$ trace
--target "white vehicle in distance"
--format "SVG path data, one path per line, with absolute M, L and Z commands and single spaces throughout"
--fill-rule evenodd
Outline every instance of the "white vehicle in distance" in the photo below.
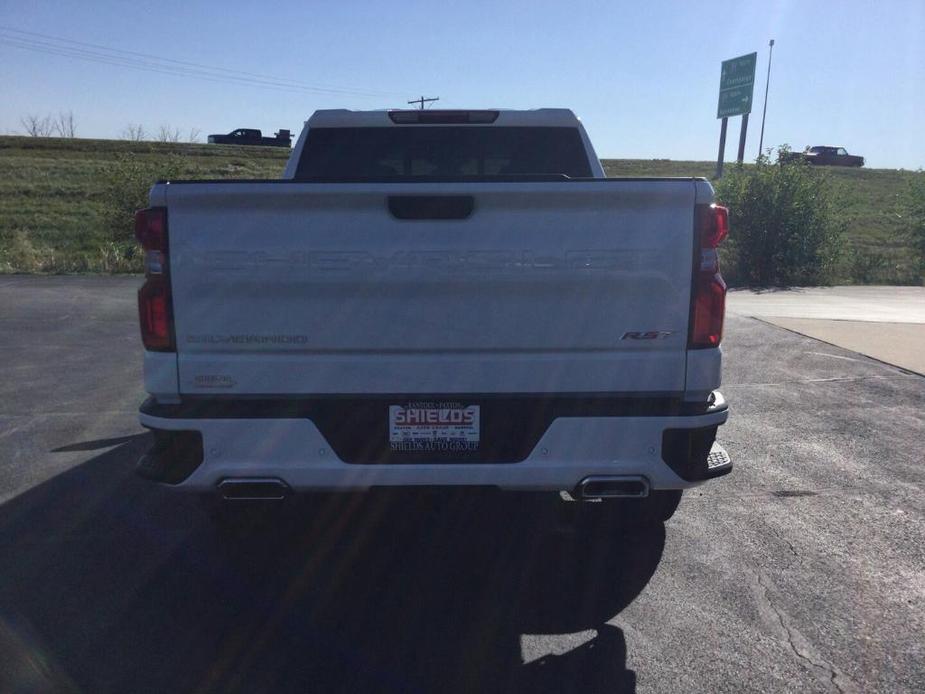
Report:
M 725 291 L 716 249 L 727 233 L 727 211 L 714 204 L 710 183 L 696 178 L 607 178 L 581 123 L 569 109 L 317 112 L 306 123 L 281 180 L 161 181 L 150 190 L 150 206 L 136 216 L 136 235 L 145 250 L 146 280 L 139 293 L 147 400 L 140 409 L 140 422 L 154 433 L 154 445 L 139 463 L 139 473 L 154 481 L 229 501 L 283 499 L 295 493 L 380 487 L 490 486 L 508 490 L 567 492 L 576 500 L 601 500 L 614 512 L 659 523 L 671 516 L 683 490 L 730 471 L 732 462 L 714 439 L 729 413 L 719 388 Z

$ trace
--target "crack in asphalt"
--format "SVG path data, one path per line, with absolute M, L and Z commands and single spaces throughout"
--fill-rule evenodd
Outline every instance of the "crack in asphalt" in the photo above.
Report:
M 779 540 L 787 546 L 793 557 L 786 567 L 787 569 L 792 568 L 796 560 L 800 558 L 799 554 L 796 550 L 792 542 L 774 527 L 766 524 L 765 527 Z
M 825 676 L 825 680 L 841 694 L 858 691 L 848 680 L 845 687 L 839 684 L 839 679 L 847 681 L 847 677 L 815 651 L 798 630 L 790 626 L 783 613 L 774 604 L 769 595 L 769 587 L 763 579 L 763 574 L 756 561 L 753 573 L 760 590 L 759 594 L 763 602 L 775 616 L 791 651 L 800 661 L 809 665 L 813 671 L 821 671 Z M 797 640 L 805 642 L 802 648 L 797 645 Z M 791 551 L 796 554 L 791 545 Z

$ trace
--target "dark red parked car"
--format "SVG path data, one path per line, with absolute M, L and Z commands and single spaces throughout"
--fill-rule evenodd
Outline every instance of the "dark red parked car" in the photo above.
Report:
M 844 147 L 824 146 L 807 146 L 803 152 L 790 152 L 781 159 L 785 162 L 802 160 L 814 165 L 831 166 L 862 167 L 865 162 L 864 157 L 849 154 Z

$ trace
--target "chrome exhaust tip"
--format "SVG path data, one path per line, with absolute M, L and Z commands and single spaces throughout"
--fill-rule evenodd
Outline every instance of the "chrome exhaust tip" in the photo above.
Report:
M 291 492 L 290 487 L 284 482 L 276 478 L 229 478 L 219 483 L 218 489 L 222 498 L 229 501 L 283 501 Z
M 650 488 L 648 480 L 642 476 L 590 476 L 583 479 L 577 486 L 575 497 L 583 499 L 624 498 L 646 498 L 649 494 Z

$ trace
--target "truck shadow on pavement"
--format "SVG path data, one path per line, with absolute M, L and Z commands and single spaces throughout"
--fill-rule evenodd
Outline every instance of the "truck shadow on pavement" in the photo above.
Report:
M 661 559 L 665 536 L 661 526 L 640 534 L 596 524 L 576 534 L 556 524 L 558 499 L 544 495 L 507 495 L 498 493 L 394 492 L 321 498 L 292 505 L 271 523 L 235 540 L 218 532 L 194 498 L 136 480 L 131 468 L 149 440 L 142 434 L 0 505 L 0 691 L 171 691 L 319 692 L 634 691 L 636 675 L 626 667 L 626 644 L 621 629 L 608 624 L 647 584 Z

